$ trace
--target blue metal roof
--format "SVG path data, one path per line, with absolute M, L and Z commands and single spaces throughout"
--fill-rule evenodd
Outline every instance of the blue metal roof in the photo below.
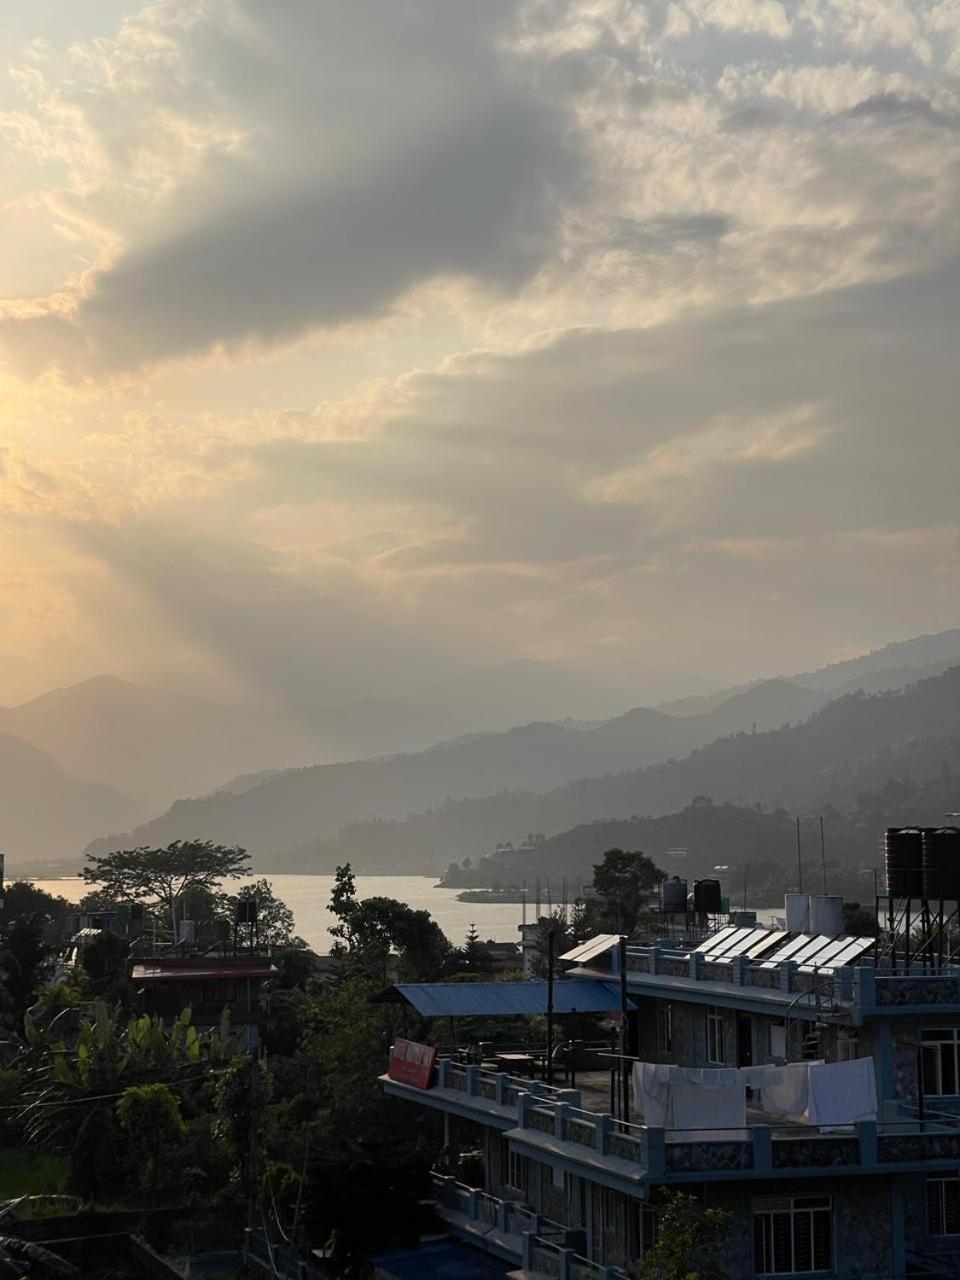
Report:
M 514 1016 L 546 1014 L 548 982 L 535 980 L 518 982 L 397 984 L 385 998 L 400 998 L 408 1002 L 424 1016 Z M 589 979 L 570 979 L 554 983 L 553 1007 L 556 1014 L 576 1012 L 612 1012 L 620 1009 L 619 988 L 613 983 Z

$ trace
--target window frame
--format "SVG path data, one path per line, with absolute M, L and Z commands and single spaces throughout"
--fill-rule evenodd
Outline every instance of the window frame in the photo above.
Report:
M 825 1275 L 832 1273 L 835 1266 L 835 1237 L 833 1217 L 833 1197 L 829 1196 L 792 1196 L 755 1200 L 751 1207 L 754 1275 L 758 1277 L 778 1276 Z M 789 1268 L 777 1268 L 778 1239 L 774 1218 L 785 1216 L 789 1217 Z M 821 1232 L 826 1229 L 827 1262 L 825 1266 L 815 1266 L 818 1249 L 818 1227 Z M 798 1250 L 805 1247 L 810 1251 L 807 1259 L 800 1258 L 800 1262 L 808 1261 L 810 1265 L 798 1265 Z M 798 1223 L 807 1223 L 806 1241 L 798 1237 Z M 819 1245 L 821 1249 L 824 1242 L 821 1238 Z
M 657 1024 L 656 1028 L 658 1053 L 670 1054 L 673 1050 L 672 1005 L 666 1001 L 657 1001 Z
M 512 1190 L 525 1194 L 529 1194 L 529 1176 L 530 1158 L 512 1148 L 509 1151 L 507 1175 L 508 1179 L 507 1186 Z M 526 1175 L 521 1183 L 516 1180 L 516 1176 L 519 1172 Z
M 923 1096 L 944 1098 L 960 1096 L 960 1027 L 927 1027 L 920 1030 L 921 1084 Z M 945 1059 L 952 1074 L 952 1090 L 944 1090 L 944 1069 Z M 935 1078 L 935 1088 L 929 1088 L 931 1073 Z M 929 1069 L 931 1062 L 934 1069 Z
M 708 1006 L 706 1010 L 706 1060 L 708 1064 L 716 1066 L 724 1066 L 726 1062 L 724 1040 L 724 1023 L 721 1009 L 716 1006 Z
M 957 1239 L 960 1235 L 960 1170 L 954 1172 L 936 1173 L 927 1176 L 925 1180 L 925 1194 L 926 1228 L 928 1235 L 940 1239 Z M 940 1229 L 935 1228 L 933 1221 L 931 1194 L 935 1189 L 937 1194 L 937 1225 Z M 948 1187 L 953 1190 L 953 1205 L 948 1207 L 947 1198 Z M 956 1230 L 947 1230 L 951 1217 Z

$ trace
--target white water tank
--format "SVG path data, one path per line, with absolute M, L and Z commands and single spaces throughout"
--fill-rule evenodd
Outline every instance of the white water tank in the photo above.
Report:
M 841 896 L 833 895 L 810 895 L 809 929 L 811 933 L 822 935 L 838 936 L 843 933 L 843 900 Z
M 785 921 L 787 930 L 791 932 L 804 933 L 810 931 L 810 899 L 809 895 L 798 893 L 789 893 L 784 895 Z

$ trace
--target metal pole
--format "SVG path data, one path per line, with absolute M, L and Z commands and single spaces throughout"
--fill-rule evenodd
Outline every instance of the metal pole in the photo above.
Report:
M 626 938 L 621 938 L 619 944 L 619 978 L 620 1000 L 620 1056 L 622 1099 L 622 1119 L 629 1122 L 629 1076 L 627 1071 L 628 1027 L 627 967 L 626 963 L 627 955 Z
M 819 827 L 821 854 L 823 886 L 823 892 L 826 896 L 828 892 L 825 853 L 824 822 L 822 814 L 819 819 Z
M 796 837 L 797 853 L 798 875 L 798 893 L 802 893 L 802 872 L 801 849 L 800 822 L 800 817 L 796 818 Z
M 576 1088 L 576 1070 L 577 1036 L 578 1022 L 576 1009 L 571 1010 L 572 1022 L 572 1033 L 570 1038 L 571 1046 L 570 1069 L 570 1088 Z
M 748 879 L 749 863 L 746 863 L 744 869 L 744 880 L 743 903 L 743 908 L 745 912 L 747 908 L 747 897 Z
M 546 1053 L 545 1076 L 547 1084 L 552 1084 L 553 1072 L 552 1050 L 553 1045 L 554 1001 L 554 970 L 555 932 L 551 927 L 547 934 L 548 953 L 547 960 L 547 974 Z

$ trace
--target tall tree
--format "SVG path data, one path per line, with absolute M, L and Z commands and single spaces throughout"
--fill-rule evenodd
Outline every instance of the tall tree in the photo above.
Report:
M 396 965 L 399 975 L 410 980 L 428 980 L 439 976 L 451 952 L 449 941 L 426 910 L 417 910 L 395 899 L 379 896 L 358 901 L 350 863 L 338 868 L 329 906 L 339 923 L 329 930 L 337 940 L 334 951 L 341 956 L 346 971 L 366 975 L 385 983 L 387 979 L 392 951 L 397 953 Z
M 241 886 L 235 895 L 223 895 L 222 900 L 224 913 L 231 922 L 235 917 L 235 911 L 240 902 L 252 900 L 257 903 L 257 931 L 260 941 L 275 946 L 305 947 L 303 940 L 294 934 L 294 912 L 274 893 L 272 883 L 263 877 L 252 883 Z
M 602 863 L 594 865 L 593 887 L 604 901 L 606 922 L 620 932 L 629 933 L 635 928 L 640 911 L 647 905 L 658 884 L 664 879 L 664 873 L 641 851 L 628 851 L 613 847 L 604 853 Z
M 139 901 L 162 903 L 168 911 L 173 935 L 177 936 L 178 908 L 183 896 L 192 890 L 212 889 L 226 880 L 235 879 L 249 873 L 249 855 L 239 846 L 227 847 L 208 841 L 176 841 L 162 849 L 139 847 L 90 858 L 90 863 L 80 871 L 84 881 L 99 886 L 107 897 L 120 902 Z

